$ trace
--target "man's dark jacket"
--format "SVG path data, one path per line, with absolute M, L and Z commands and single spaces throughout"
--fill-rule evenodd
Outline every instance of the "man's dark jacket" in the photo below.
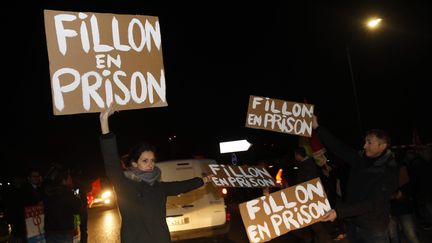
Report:
M 377 158 L 367 158 L 362 151 L 360 153 L 342 143 L 324 128 L 321 126 L 314 130 L 325 146 L 338 157 L 350 164 L 351 169 L 347 187 L 347 195 L 345 204 L 337 204 L 335 208 L 338 218 L 345 218 L 357 226 L 365 229 L 378 230 L 384 230 L 388 227 L 390 210 L 390 195 L 396 191 L 398 184 L 398 168 L 393 154 L 389 149 Z

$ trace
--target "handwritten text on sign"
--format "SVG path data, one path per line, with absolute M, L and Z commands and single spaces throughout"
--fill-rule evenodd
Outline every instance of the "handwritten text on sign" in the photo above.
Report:
M 268 241 L 292 230 L 299 229 L 320 221 L 320 219 L 331 207 L 319 178 L 318 178 L 272 193 L 268 196 L 263 196 L 259 198 L 239 204 L 241 216 L 250 242 L 256 243 Z
M 27 242 L 31 243 L 40 242 L 45 242 L 44 235 L 44 206 L 42 202 L 36 205 L 30 206 L 24 208 L 25 217 L 25 221 L 27 237 Z
M 314 106 L 310 104 L 298 103 L 264 97 L 252 96 L 251 94 L 249 101 L 246 123 L 246 127 L 258 129 L 270 130 L 278 132 L 310 137 L 312 133 L 312 124 L 313 110 Z
M 149 16 L 72 12 L 45 10 L 45 27 L 50 66 L 51 86 L 54 115 L 60 115 L 93 112 L 99 112 L 114 102 L 119 110 L 167 106 L 166 99 L 165 77 L 162 57 L 161 36 L 159 22 L 157 17 Z
M 275 186 L 275 182 L 273 178 L 269 172 L 262 166 L 258 167 L 238 166 L 225 165 L 221 164 L 208 164 L 209 170 L 213 175 L 212 178 L 212 182 L 214 186 L 221 187 L 245 187 L 252 188 L 273 187 Z

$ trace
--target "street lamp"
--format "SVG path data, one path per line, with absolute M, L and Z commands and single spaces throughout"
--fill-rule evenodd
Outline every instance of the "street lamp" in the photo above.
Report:
M 370 18 L 367 22 L 367 28 L 371 30 L 374 30 L 378 28 L 379 27 L 382 20 L 381 18 L 373 17 L 375 18 Z
M 358 99 L 356 84 L 354 77 L 354 76 L 351 57 L 349 45 L 347 43 L 346 48 L 346 52 L 348 63 L 351 81 L 352 83 L 353 93 L 356 111 L 358 126 L 359 131 L 361 136 L 363 133 L 363 128 L 359 106 Z M 376 17 L 372 17 L 374 18 L 369 18 L 366 24 L 367 29 L 373 31 L 379 28 L 381 24 L 382 20 L 383 19 Z

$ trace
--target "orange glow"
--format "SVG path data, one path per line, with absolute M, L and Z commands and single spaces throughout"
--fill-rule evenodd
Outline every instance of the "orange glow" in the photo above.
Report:
M 276 175 L 276 182 L 277 184 L 281 184 L 283 179 L 282 176 L 283 169 L 279 169 L 278 173 Z

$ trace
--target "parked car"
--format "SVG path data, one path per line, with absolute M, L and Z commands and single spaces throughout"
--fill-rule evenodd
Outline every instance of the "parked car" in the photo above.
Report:
M 230 228 L 230 216 L 222 192 L 222 188 L 215 188 L 211 183 L 207 183 L 206 185 L 198 189 L 176 196 L 170 196 L 167 200 L 167 222 L 170 232 L 172 241 L 200 238 L 206 238 L 210 237 L 214 239 L 221 239 L 226 238 Z M 205 164 L 216 163 L 216 161 L 208 159 L 192 159 L 188 160 L 178 160 L 159 162 L 156 164 L 162 170 L 162 181 L 177 181 L 189 179 L 194 177 L 201 176 L 206 172 L 205 168 Z

